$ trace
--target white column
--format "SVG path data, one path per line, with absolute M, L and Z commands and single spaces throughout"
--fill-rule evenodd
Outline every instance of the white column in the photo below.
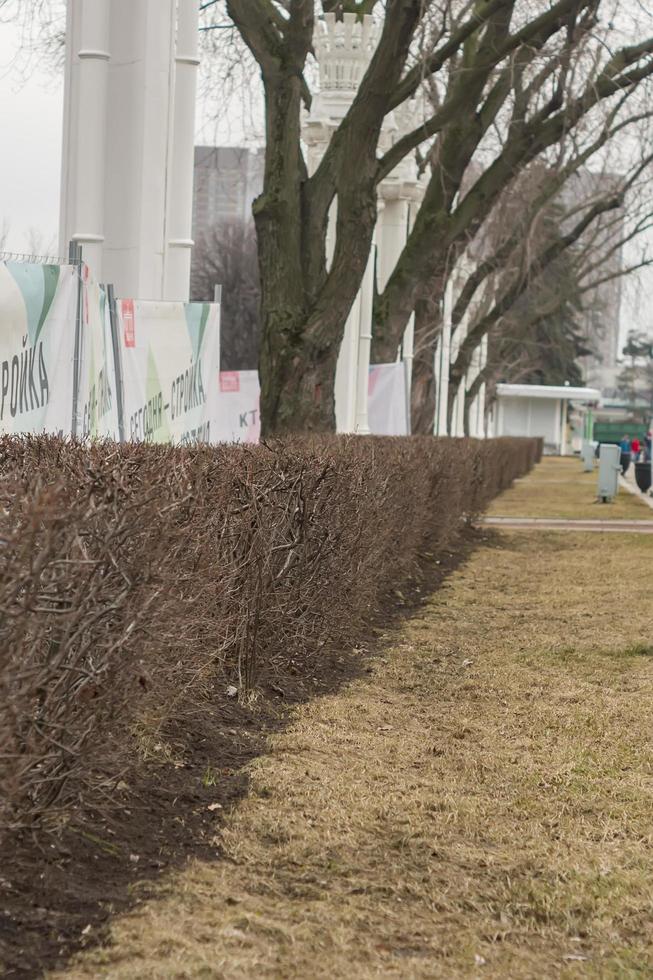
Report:
M 476 427 L 475 438 L 485 438 L 487 434 L 486 429 L 485 411 L 486 391 L 486 384 L 484 383 L 480 386 L 475 405 L 476 413 Z
M 441 333 L 438 337 L 435 342 L 433 353 L 433 369 L 436 386 L 435 408 L 434 415 L 433 434 L 438 437 L 439 433 L 440 403 L 441 389 L 440 385 L 442 370 L 442 358 L 443 334 Z
M 455 408 L 452 423 L 452 430 L 451 434 L 457 437 L 464 437 L 464 413 L 465 391 L 465 379 L 463 378 L 458 387 L 455 403 Z
M 359 338 L 357 364 L 356 407 L 355 432 L 362 435 L 370 433 L 368 414 L 369 373 L 371 352 L 375 262 L 376 254 L 375 238 L 373 238 L 372 245 L 360 292 Z
M 193 177 L 194 173 L 194 139 L 197 73 L 199 64 L 198 49 L 198 27 L 199 9 L 197 0 L 178 0 L 176 48 L 175 52 L 173 118 L 171 129 L 170 163 L 167 196 L 166 250 L 164 266 L 163 297 L 168 300 L 187 301 L 189 297 L 192 236 Z
M 451 316 L 453 304 L 453 284 L 450 278 L 445 289 L 443 307 L 442 330 L 438 346 L 439 350 L 439 371 L 436 407 L 435 434 L 442 436 L 449 434 L 447 421 L 449 392 L 449 374 L 451 355 Z
M 104 210 L 106 152 L 108 70 L 110 57 L 109 48 L 109 0 L 70 0 L 68 26 L 70 41 L 66 101 L 66 113 L 62 183 L 62 229 L 64 237 L 72 238 L 82 245 L 84 258 L 96 279 L 101 280 L 103 273 L 103 246 L 105 237 Z M 60 247 L 67 246 L 65 240 Z
M 454 392 L 449 393 L 453 399 L 453 405 L 451 415 L 451 423 L 447 433 L 453 437 L 461 437 L 464 433 L 464 404 L 466 377 L 464 376 Z M 455 362 L 467 332 L 467 317 L 465 316 L 457 326 L 450 341 L 450 348 L 449 365 Z M 450 292 L 451 299 L 448 305 L 448 317 L 451 331 L 451 313 L 453 308 L 454 284 L 455 277 L 452 273 L 447 288 Z
M 331 205 L 327 221 L 327 229 L 325 245 L 327 271 L 330 270 L 333 260 L 335 250 L 336 238 L 337 210 L 337 200 L 334 200 Z
M 378 284 L 379 292 L 384 289 L 396 265 L 405 245 L 407 237 L 408 215 L 408 201 L 399 197 L 384 196 L 382 184 L 383 205 L 379 217 L 378 240 L 378 260 L 377 264 Z
M 487 432 L 485 415 L 486 403 L 486 383 L 484 382 L 480 387 L 477 399 L 477 438 L 486 438 Z M 486 334 L 483 339 L 481 344 L 480 365 L 480 370 L 484 372 L 488 359 L 488 338 Z
M 409 435 L 412 431 L 412 382 L 414 351 L 415 315 L 416 314 L 412 313 L 404 334 L 402 346 L 402 358 L 405 369 L 406 401 L 406 430 Z
M 560 404 L 560 450 L 561 456 L 565 456 L 567 453 L 567 427 L 566 416 L 567 402 L 563 399 L 561 399 Z
M 553 432 L 557 447 L 559 452 L 561 451 L 561 403 L 560 399 L 556 399 L 555 404 L 555 418 Z
M 493 415 L 495 419 L 494 434 L 493 432 L 494 437 L 499 437 L 504 435 L 504 406 L 502 398 L 497 398 L 494 404 Z
M 469 436 L 477 438 L 484 438 L 485 384 L 482 384 L 470 406 L 469 415 Z M 485 336 L 474 352 L 466 380 L 465 386 L 468 391 L 472 384 L 477 380 L 487 361 L 487 339 Z
M 412 433 L 412 381 L 414 354 L 415 322 L 415 313 L 413 310 L 404 333 L 402 345 L 402 358 L 404 362 L 406 375 L 407 421 L 407 433 Z M 414 223 L 419 205 L 414 201 L 409 206 L 405 240 L 407 240 Z M 435 377 L 439 377 L 436 372 Z
M 361 304 L 361 292 L 359 291 L 347 319 L 336 368 L 335 385 L 335 400 L 336 428 L 338 433 L 354 433 L 356 424 L 356 390 L 360 316 Z

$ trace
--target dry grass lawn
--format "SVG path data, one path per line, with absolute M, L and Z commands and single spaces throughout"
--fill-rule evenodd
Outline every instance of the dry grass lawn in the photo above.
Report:
M 368 678 L 300 709 L 290 730 L 271 739 L 270 753 L 251 764 L 251 794 L 229 815 L 216 843 L 224 857 L 214 863 L 194 863 L 168 881 L 157 898 L 114 922 L 111 946 L 80 955 L 65 978 L 336 980 L 390 978 L 644 978 L 653 976 L 653 656 L 650 606 L 652 542 L 647 536 L 494 532 L 401 629 L 386 634 Z M 522 485 L 512 493 L 531 503 Z M 494 510 L 503 514 L 508 493 Z
M 488 511 L 488 516 L 618 520 L 622 519 L 653 520 L 653 509 L 646 506 L 632 494 L 620 487 L 618 497 L 610 504 L 596 503 L 597 483 L 598 479 L 597 472 L 585 474 L 582 470 L 582 462 L 576 458 L 545 457 L 533 473 L 516 483 L 513 488 L 496 499 Z

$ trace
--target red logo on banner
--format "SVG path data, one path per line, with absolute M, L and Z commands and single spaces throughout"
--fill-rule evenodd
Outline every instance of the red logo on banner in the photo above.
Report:
M 136 346 L 135 341 L 135 327 L 134 304 L 134 300 L 123 300 L 121 304 L 124 330 L 124 345 L 128 348 L 133 348 Z
M 222 393 L 239 392 L 240 390 L 240 382 L 239 373 L 235 371 L 228 371 L 224 372 L 220 372 L 219 381 L 220 390 Z

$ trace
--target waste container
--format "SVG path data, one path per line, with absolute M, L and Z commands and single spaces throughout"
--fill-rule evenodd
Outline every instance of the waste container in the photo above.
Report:
M 600 446 L 597 498 L 604 503 L 611 501 L 617 496 L 618 488 L 618 475 L 620 471 L 620 451 L 619 446 L 605 443 Z
M 651 462 L 637 462 L 635 465 L 635 477 L 637 485 L 642 493 L 647 493 L 652 484 L 652 477 Z

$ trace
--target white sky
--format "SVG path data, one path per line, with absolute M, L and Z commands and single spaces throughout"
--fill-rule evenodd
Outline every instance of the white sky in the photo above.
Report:
M 62 119 L 63 79 L 51 74 L 34 73 L 26 82 L 12 62 L 17 52 L 20 35 L 18 29 L 12 25 L 0 24 L 0 120 L 2 135 L 2 151 L 0 155 L 0 229 L 5 218 L 11 224 L 6 248 L 18 251 L 27 251 L 32 227 L 40 236 L 44 247 L 51 245 L 56 238 L 58 225 Z

